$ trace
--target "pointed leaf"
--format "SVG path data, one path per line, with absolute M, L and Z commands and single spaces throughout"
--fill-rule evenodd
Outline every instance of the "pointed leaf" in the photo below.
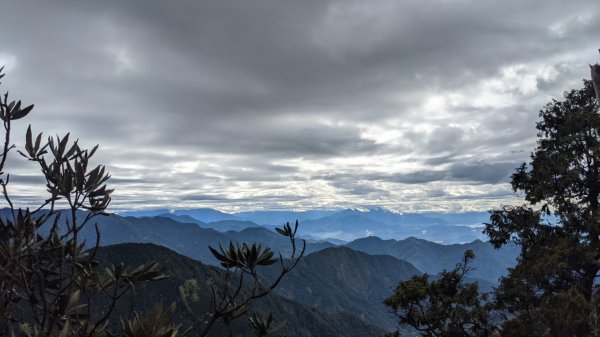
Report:
M 33 109 L 34 105 L 31 105 L 25 108 L 11 113 L 11 120 L 17 120 L 22 118 L 26 116 Z

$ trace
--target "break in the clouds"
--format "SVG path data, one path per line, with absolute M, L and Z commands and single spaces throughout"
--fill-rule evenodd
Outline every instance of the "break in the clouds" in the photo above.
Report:
M 0 1 L 0 63 L 7 66 L 3 88 L 36 107 L 29 120 L 35 130 L 56 133 L 72 132 L 84 144 L 101 144 L 98 161 L 108 166 L 116 189 L 113 208 L 210 206 L 227 210 L 323 208 L 357 206 L 382 206 L 400 210 L 454 210 L 487 209 L 516 201 L 507 182 L 511 173 L 535 147 L 535 125 L 539 109 L 553 97 L 560 97 L 563 91 L 579 87 L 589 71 L 587 64 L 597 62 L 600 4 L 596 1 L 476 1 L 462 0 L 226 1 Z M 26 203 L 44 197 L 35 168 L 11 160 L 15 174 L 11 188 Z

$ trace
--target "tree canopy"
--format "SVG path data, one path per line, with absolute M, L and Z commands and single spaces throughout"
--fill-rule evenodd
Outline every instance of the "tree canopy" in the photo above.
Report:
M 517 264 L 501 282 L 495 293 L 496 309 L 506 314 L 507 318 L 502 330 L 504 335 L 517 336 L 584 336 L 597 335 L 598 328 L 597 307 L 598 292 L 594 284 L 599 270 L 600 246 L 599 229 L 600 211 L 598 199 L 600 192 L 600 117 L 592 83 L 585 80 L 583 88 L 566 92 L 563 101 L 552 100 L 540 113 L 541 120 L 537 124 L 539 141 L 529 163 L 521 165 L 512 176 L 511 184 L 515 192 L 522 194 L 527 204 L 517 207 L 508 207 L 492 212 L 491 223 L 486 225 L 485 231 L 496 248 L 513 241 L 521 246 L 521 253 Z
M 518 336 L 600 336 L 599 306 L 600 300 L 597 278 L 600 265 L 600 110 L 592 81 L 584 81 L 583 88 L 564 92 L 564 100 L 552 100 L 539 112 L 540 120 L 537 124 L 538 140 L 530 161 L 519 166 L 511 177 L 513 191 L 523 197 L 525 202 L 522 206 L 506 206 L 491 212 L 490 223 L 486 225 L 484 232 L 496 248 L 509 244 L 518 244 L 521 252 L 516 264 L 489 297 L 466 291 L 474 288 L 474 284 L 464 284 L 462 269 L 442 273 L 440 281 L 429 282 L 426 276 L 399 283 L 394 295 L 385 302 L 399 315 L 400 323 L 411 325 L 425 336 L 481 336 L 480 321 L 495 327 L 483 332 L 485 335 Z M 457 331 L 456 308 L 466 314 L 459 321 L 466 324 Z M 458 280 L 449 288 L 440 288 L 442 280 Z M 469 299 L 467 310 L 463 310 L 465 299 Z

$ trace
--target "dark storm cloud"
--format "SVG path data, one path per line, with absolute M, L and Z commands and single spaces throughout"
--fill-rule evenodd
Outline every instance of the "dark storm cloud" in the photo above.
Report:
M 154 182 L 156 181 L 154 181 L 146 179 L 126 178 L 121 178 L 112 176 L 109 181 L 114 184 L 150 184 Z
M 15 183 L 27 185 L 35 185 L 40 186 L 40 185 L 44 186 L 46 183 L 46 181 L 42 175 L 29 175 L 11 174 L 10 177 L 10 182 Z
M 478 184 L 492 184 L 505 183 L 509 181 L 509 177 L 519 165 L 516 163 L 496 163 L 490 164 L 482 162 L 477 162 L 472 164 L 462 163 L 457 163 L 451 164 L 443 169 L 434 170 L 432 169 L 425 169 L 408 173 L 402 173 L 384 174 L 380 173 L 362 174 L 358 172 L 353 173 L 333 174 L 318 176 L 313 176 L 313 179 L 320 179 L 328 181 L 334 186 L 339 187 L 346 183 L 353 181 L 377 181 L 404 184 L 422 184 L 441 181 L 454 182 L 468 182 Z
M 381 146 L 370 140 L 361 139 L 359 131 L 356 127 L 336 127 L 317 124 L 308 126 L 301 116 L 296 116 L 294 120 L 283 123 L 274 123 L 268 120 L 240 120 L 229 123 L 222 121 L 216 122 L 214 126 L 215 130 L 210 133 L 188 133 L 179 140 L 189 146 L 193 146 L 207 152 L 222 152 L 236 154 L 255 154 L 278 158 L 307 156 L 312 157 L 353 155 L 377 152 Z
M 30 120 L 35 129 L 55 134 L 70 131 L 87 144 L 101 143 L 100 162 L 107 163 L 126 203 L 143 204 L 152 188 L 167 199 L 152 202 L 176 203 L 182 190 L 190 195 L 183 201 L 238 201 L 242 208 L 250 204 L 257 189 L 266 206 L 281 207 L 275 197 L 288 187 L 299 193 L 307 189 L 316 203 L 355 202 L 347 196 L 365 196 L 364 204 L 392 193 L 376 183 L 421 184 L 443 181 L 456 184 L 497 184 L 506 182 L 515 164 L 525 160 L 534 145 L 536 113 L 550 98 L 578 85 L 588 71 L 586 63 L 593 63 L 600 23 L 600 5 L 595 1 L 452 1 L 315 1 L 106 1 L 88 2 L 63 0 L 54 2 L 2 1 L 0 13 L 0 63 L 7 64 L 6 88 L 37 107 Z M 389 172 L 404 172 L 404 167 L 389 158 L 400 155 L 411 166 L 405 173 L 374 174 L 371 165 L 390 166 Z M 341 194 L 330 196 L 311 177 L 325 180 Z M 36 182 L 26 177 L 25 184 Z
M 475 165 L 467 165 L 463 164 L 455 165 L 451 165 L 448 171 L 451 178 L 449 179 L 455 179 L 474 182 L 476 183 L 495 184 L 509 181 L 509 177 L 515 170 L 518 164 L 514 163 L 497 163 L 493 164 L 479 163 Z

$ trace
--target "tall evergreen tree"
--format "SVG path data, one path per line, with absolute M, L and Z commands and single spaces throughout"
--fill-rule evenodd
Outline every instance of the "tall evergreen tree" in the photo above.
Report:
M 526 203 L 520 206 L 506 206 L 499 210 L 493 211 L 484 231 L 496 248 L 514 243 L 520 246 L 521 252 L 516 265 L 500 282 L 489 303 L 485 296 L 480 298 L 485 304 L 469 300 L 465 316 L 456 321 L 455 309 L 465 305 L 458 289 L 473 289 L 473 285 L 464 284 L 460 269 L 443 275 L 442 279 L 455 275 L 460 275 L 449 293 L 437 291 L 437 282 L 430 283 L 417 278 L 400 283 L 394 295 L 385 301 L 399 316 L 400 323 L 411 325 L 425 336 L 459 335 L 451 329 L 457 326 L 456 322 L 471 322 L 461 334 L 467 336 L 487 335 L 518 336 L 600 336 L 600 291 L 597 278 L 600 268 L 600 100 L 595 91 L 600 85 L 600 66 L 592 66 L 592 78 L 598 81 L 585 81 L 582 89 L 565 92 L 563 101 L 553 100 L 540 111 L 540 121 L 537 126 L 539 140 L 530 162 L 522 164 L 510 178 L 514 192 L 524 197 Z M 478 299 L 475 294 L 467 292 L 471 299 Z M 478 330 L 481 321 L 487 330 Z M 446 310 L 436 310 L 441 302 Z M 497 325 L 493 329 L 485 324 Z
M 486 225 L 485 231 L 496 248 L 513 241 L 521 246 L 521 253 L 517 264 L 501 282 L 495 294 L 496 310 L 504 314 L 506 320 L 502 327 L 502 334 L 508 336 L 597 336 L 599 332 L 598 325 L 598 291 L 596 281 L 600 267 L 600 151 L 600 116 L 591 81 L 584 81 L 584 88 L 565 92 L 563 101 L 552 100 L 540 113 L 541 120 L 537 125 L 539 141 L 529 163 L 521 165 L 512 176 L 511 184 L 515 192 L 523 195 L 527 204 L 517 207 L 507 206 L 491 213 L 491 223 Z

